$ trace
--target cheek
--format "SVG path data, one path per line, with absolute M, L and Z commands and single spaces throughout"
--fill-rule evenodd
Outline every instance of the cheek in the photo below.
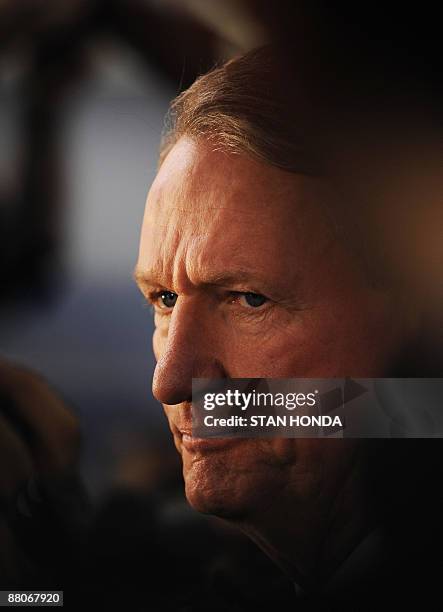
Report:
M 157 361 L 159 360 L 165 351 L 167 342 L 167 332 L 162 328 L 156 327 L 153 334 L 152 341 L 153 350 L 155 357 Z
M 344 340 L 340 322 L 328 313 L 314 310 L 290 321 L 284 320 L 285 325 L 275 324 L 263 331 L 259 337 L 241 337 L 237 334 L 227 346 L 227 358 L 226 368 L 232 378 L 264 378 L 325 377 L 332 376 L 343 361 L 342 346 Z
M 232 336 L 232 341 L 227 344 L 227 369 L 232 378 L 289 378 L 295 376 L 304 369 L 307 356 L 306 343 L 306 324 L 300 320 L 289 322 L 285 319 L 285 325 L 273 324 L 262 330 L 256 336 L 236 334 Z M 313 346 L 311 346 L 310 356 L 312 357 Z

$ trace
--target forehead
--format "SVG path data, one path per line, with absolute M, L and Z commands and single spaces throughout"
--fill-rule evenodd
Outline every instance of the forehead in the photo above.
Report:
M 149 196 L 150 209 L 153 213 L 156 203 L 164 208 L 169 204 L 173 206 L 180 200 L 182 205 L 190 212 L 200 213 L 216 208 L 221 208 L 220 201 L 228 209 L 239 213 L 247 211 L 262 215 L 288 214 L 295 213 L 294 218 L 300 218 L 301 208 L 306 207 L 306 214 L 312 207 L 312 199 L 325 197 L 324 183 L 320 179 L 283 171 L 266 163 L 257 161 L 245 155 L 214 150 L 214 146 L 202 140 L 196 141 L 185 137 L 178 141 L 171 150 L 164 161 L 152 185 Z
M 227 266 L 235 260 L 240 265 L 254 265 L 260 269 L 271 266 L 291 268 L 297 258 L 299 267 L 320 249 L 330 236 L 322 205 L 328 196 L 327 189 L 320 179 L 289 173 L 240 155 L 215 151 L 206 143 L 183 139 L 173 147 L 164 161 L 149 192 L 141 238 L 139 266 L 145 268 L 165 261 L 169 257 L 182 255 L 190 260 Z

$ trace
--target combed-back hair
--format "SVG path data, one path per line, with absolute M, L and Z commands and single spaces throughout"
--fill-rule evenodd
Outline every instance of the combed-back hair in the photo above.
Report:
M 174 144 L 182 137 L 204 139 L 213 144 L 214 149 L 236 154 L 244 154 L 287 171 L 309 174 L 318 174 L 318 166 L 303 139 L 303 127 L 297 124 L 292 98 L 289 94 L 291 90 L 290 81 L 277 55 L 270 46 L 264 46 L 237 57 L 201 76 L 186 90 L 173 100 L 167 118 L 160 150 L 160 165 Z

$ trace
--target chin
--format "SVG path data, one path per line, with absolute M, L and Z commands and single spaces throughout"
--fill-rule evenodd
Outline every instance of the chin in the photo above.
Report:
M 216 516 L 220 518 L 233 519 L 239 515 L 239 509 L 231 504 L 228 504 L 226 498 L 222 498 L 218 495 L 208 494 L 200 490 L 192 483 L 185 483 L 185 493 L 188 502 L 193 509 L 200 513 Z
M 276 470 L 259 461 L 248 453 L 248 444 L 242 444 L 228 452 L 200 454 L 183 453 L 183 473 L 187 500 L 194 509 L 202 513 L 214 515 L 223 518 L 233 520 L 243 520 L 255 513 L 257 509 L 263 506 L 273 493 L 276 483 Z
M 200 482 L 194 478 L 185 476 L 185 492 L 187 500 L 193 509 L 201 513 L 216 516 L 220 518 L 231 520 L 239 520 L 247 516 L 250 512 L 253 501 L 243 492 L 234 491 L 225 487 L 219 490 L 212 486 L 206 488 L 201 486 Z

